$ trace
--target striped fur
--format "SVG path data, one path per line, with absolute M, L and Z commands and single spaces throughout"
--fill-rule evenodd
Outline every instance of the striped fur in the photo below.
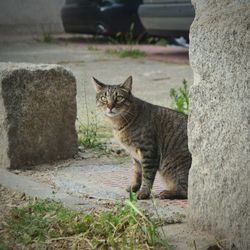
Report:
M 166 190 L 160 193 L 159 198 L 166 199 L 187 198 L 188 178 L 189 169 L 192 161 L 187 142 L 187 115 L 175 111 L 164 107 L 154 105 L 134 97 L 131 92 L 132 84 L 132 77 L 129 77 L 123 84 L 117 85 L 106 85 L 93 78 L 93 81 L 97 92 L 96 99 L 97 105 L 110 120 L 112 123 L 115 138 L 128 150 L 133 160 L 133 166 L 134 172 L 131 185 L 127 188 L 137 193 L 137 199 L 145 199 L 149 198 L 157 170 L 166 184 Z

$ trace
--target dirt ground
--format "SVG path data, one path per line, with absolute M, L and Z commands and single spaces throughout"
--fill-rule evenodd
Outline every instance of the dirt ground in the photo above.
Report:
M 13 207 L 16 207 L 24 205 L 28 203 L 25 193 L 17 192 L 16 190 L 12 190 L 1 185 L 0 186 L 0 228 L 0 232 L 3 228 L 2 221 L 3 223 L 4 219 L 8 214 Z

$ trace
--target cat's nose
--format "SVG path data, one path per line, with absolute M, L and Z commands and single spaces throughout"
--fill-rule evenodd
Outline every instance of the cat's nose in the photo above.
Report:
M 107 107 L 111 112 L 114 106 L 113 103 L 107 103 Z

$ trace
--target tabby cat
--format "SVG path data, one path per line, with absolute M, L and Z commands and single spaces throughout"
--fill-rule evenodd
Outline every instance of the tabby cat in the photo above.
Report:
M 156 173 L 158 170 L 162 177 L 167 188 L 159 194 L 159 199 L 178 199 L 187 198 L 188 178 L 188 174 L 191 164 L 191 156 L 188 149 L 187 136 L 187 115 L 175 111 L 164 107 L 154 105 L 137 98 L 131 93 L 132 85 L 132 77 L 130 76 L 123 84 L 117 85 L 107 85 L 94 78 L 93 81 L 96 91 L 96 99 L 97 105 L 110 120 L 112 124 L 115 138 L 128 150 L 132 158 L 134 171 L 131 185 L 127 189 L 137 193 L 137 199 L 149 199 Z

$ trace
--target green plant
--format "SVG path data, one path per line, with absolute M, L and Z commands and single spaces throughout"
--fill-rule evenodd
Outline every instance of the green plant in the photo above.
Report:
M 0 250 L 9 250 L 10 249 L 6 243 L 4 243 L 0 242 Z
M 92 45 L 88 45 L 87 48 L 89 51 L 98 51 L 98 48 L 97 47 Z
M 86 148 L 91 148 L 98 149 L 100 150 L 105 149 L 104 145 L 101 141 L 101 139 L 98 133 L 98 126 L 97 117 L 95 113 L 91 111 L 89 111 L 89 107 L 88 107 L 85 83 L 83 83 L 84 93 L 84 99 L 83 97 L 85 110 L 86 117 L 86 121 L 87 122 L 83 123 L 77 117 L 77 123 L 76 125 L 77 129 L 78 141 L 78 145 L 84 146 Z
M 108 211 L 93 211 L 87 214 L 71 210 L 64 207 L 59 203 L 49 200 L 38 200 L 32 201 L 27 205 L 23 207 L 17 207 L 11 210 L 11 213 L 5 221 L 5 233 L 4 238 L 6 242 L 0 243 L 4 247 L 7 241 L 11 249 L 15 249 L 17 245 L 21 248 L 52 249 L 61 244 L 68 247 L 68 249 L 81 249 L 94 249 L 98 248 L 105 249 L 171 249 L 166 241 L 161 240 L 158 234 L 156 225 L 141 211 L 135 206 L 136 200 L 135 196 L 131 192 L 129 200 L 126 200 L 124 204 L 118 204 Z
M 138 36 L 135 35 L 135 25 L 133 22 L 130 26 L 129 31 L 127 32 L 120 32 L 116 33 L 115 38 L 111 37 L 109 37 L 109 40 L 112 42 L 110 43 L 119 44 L 127 44 L 129 45 L 138 44 L 144 34 L 142 34 Z
M 54 42 L 54 38 L 53 37 L 50 33 L 46 32 L 44 32 L 43 35 L 42 42 L 46 43 L 50 43 Z
M 184 79 L 182 83 L 183 86 L 181 87 L 177 90 L 175 88 L 171 88 L 170 91 L 170 96 L 172 99 L 174 108 L 178 111 L 184 113 L 188 113 L 189 109 L 189 96 L 188 92 L 187 81 Z
M 53 213 L 57 211 L 57 204 L 44 201 L 36 201 L 38 202 L 30 203 L 27 207 L 21 208 L 14 208 L 11 210 L 10 217 L 6 221 L 7 227 L 12 240 L 13 240 L 24 245 L 29 245 L 34 239 L 38 245 L 42 242 L 44 242 L 46 238 L 46 234 L 49 227 L 52 222 L 51 217 L 44 215 L 48 214 Z
M 146 36 L 146 34 L 144 33 L 139 34 L 141 35 L 135 35 L 135 25 L 136 24 L 132 23 L 128 32 L 119 32 L 115 35 L 114 39 L 113 37 L 109 37 L 110 42 L 114 44 L 126 44 L 130 45 L 141 44 L 152 44 L 156 45 L 165 46 L 170 43 L 165 38 L 161 38 L 152 36 Z
M 139 58 L 147 56 L 145 52 L 138 49 L 130 48 L 128 49 L 109 49 L 105 50 L 106 53 L 111 54 L 118 55 L 119 57 L 126 58 L 124 57 Z
M 151 44 L 156 45 L 165 46 L 169 44 L 168 40 L 164 39 L 165 38 L 154 37 L 150 36 L 152 37 L 148 37 L 145 41 L 144 43 L 147 44 Z
M 130 213 L 140 217 L 141 218 L 143 227 L 142 228 L 144 232 L 146 235 L 147 242 L 149 246 L 153 247 L 158 246 L 160 250 L 162 246 L 165 250 L 171 250 L 171 248 L 166 239 L 166 236 L 164 231 L 160 223 L 160 225 L 164 239 L 163 239 L 159 236 L 158 227 L 154 220 L 151 219 L 145 215 L 142 211 L 137 208 L 135 204 L 137 200 L 136 198 L 136 194 L 134 193 L 130 190 L 129 195 L 129 200 L 126 200 L 125 203 L 130 209 Z M 158 219 L 160 221 L 160 219 L 155 200 L 153 195 L 151 195 L 151 200 L 155 208 Z
M 101 150 L 104 149 L 104 145 L 101 141 L 100 137 L 98 134 L 98 128 L 96 116 L 93 112 L 90 112 L 92 118 L 91 119 L 89 113 L 87 116 L 87 123 L 85 124 L 81 123 L 78 119 L 77 131 L 78 137 L 78 145 L 84 146 L 86 148 L 93 148 Z

